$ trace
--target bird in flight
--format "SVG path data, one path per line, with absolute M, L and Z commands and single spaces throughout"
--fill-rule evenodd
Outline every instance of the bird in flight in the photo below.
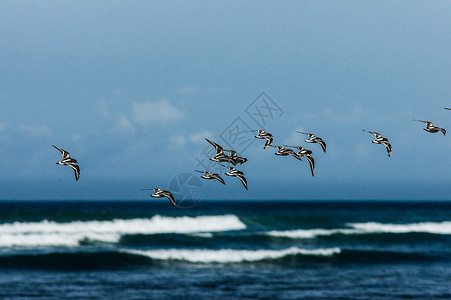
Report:
M 372 141 L 372 143 L 377 144 L 383 144 L 386 148 L 388 155 L 390 158 L 392 151 L 392 147 L 387 138 L 382 137 L 382 136 L 380 133 L 366 130 L 363 129 L 363 131 L 367 132 L 374 135 L 375 136 L 375 140 Z
M 228 159 L 228 162 L 232 163 L 234 165 L 239 164 L 237 163 L 242 164 L 246 162 L 247 162 L 247 158 L 241 157 L 237 155 L 236 151 L 232 150 L 228 150 L 224 149 L 223 151 L 226 151 L 230 153 L 230 155 Z
M 225 184 L 224 180 L 223 179 L 219 174 L 210 172 L 209 171 L 205 171 L 195 170 L 195 171 L 200 173 L 204 173 L 204 175 L 200 177 L 206 179 L 215 179 L 217 180 L 223 184 Z
M 62 155 L 62 160 L 56 163 L 58 165 L 66 165 L 70 167 L 74 170 L 76 180 L 77 182 L 80 176 L 80 169 L 78 165 L 77 166 L 78 161 L 70 157 L 70 153 L 60 148 L 53 145 L 52 146 L 58 150 L 59 150 Z
M 263 130 L 254 130 L 251 132 L 258 132 L 258 134 L 253 137 L 255 138 L 262 139 L 266 139 L 265 146 L 264 144 L 264 149 L 265 149 L 269 146 L 270 146 L 273 141 L 273 139 L 272 134 L 268 133 Z
M 312 152 L 312 151 L 306 149 L 300 146 L 290 146 L 284 145 L 284 147 L 290 147 L 298 149 L 298 151 L 296 154 L 301 157 L 305 157 L 309 162 L 312 176 L 314 176 L 314 172 L 315 164 L 314 158 L 311 156 Z
M 205 140 L 213 146 L 215 147 L 215 156 L 212 158 L 210 158 L 211 161 L 220 162 L 230 162 L 230 157 L 224 153 L 224 149 L 218 144 L 206 138 Z
M 309 138 L 304 142 L 313 143 L 319 143 L 321 146 L 324 152 L 326 152 L 326 143 L 320 138 L 315 136 L 314 134 L 310 133 L 303 132 L 297 131 L 299 133 L 304 134 L 309 136 Z
M 155 192 L 149 196 L 155 198 L 161 198 L 166 197 L 175 208 L 176 204 L 174 198 L 174 197 L 170 191 L 163 190 L 159 188 L 153 188 L 151 189 L 141 189 L 144 190 L 152 190 Z
M 438 127 L 433 125 L 432 122 L 428 121 L 426 121 L 414 119 L 414 121 L 426 123 L 426 128 L 422 128 L 426 131 L 432 133 L 438 133 L 436 132 L 441 131 L 445 136 L 446 134 L 446 130 L 443 128 Z
M 243 172 L 236 169 L 232 167 L 224 165 L 220 165 L 229 169 L 229 171 L 225 173 L 225 175 L 230 176 L 234 176 L 238 178 L 246 189 L 247 191 L 247 182 Z
M 287 149 L 281 146 L 277 146 L 269 145 L 270 146 L 278 149 L 278 152 L 274 153 L 275 155 L 282 156 L 288 156 L 290 155 L 296 158 L 297 159 L 302 161 L 301 157 L 291 149 Z

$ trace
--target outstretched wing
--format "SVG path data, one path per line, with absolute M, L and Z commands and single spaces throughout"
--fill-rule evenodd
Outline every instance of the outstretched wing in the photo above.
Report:
M 293 151 L 290 151 L 290 154 L 297 159 L 301 161 L 302 161 L 301 157 Z
M 218 180 L 220 182 L 225 185 L 225 183 L 222 177 L 221 178 L 219 174 L 213 174 L 214 178 Z
M 392 152 L 392 147 L 390 143 L 386 142 L 382 142 L 383 145 L 385 145 L 389 158 L 390 157 Z
M 63 159 L 70 158 L 70 156 L 69 152 L 66 151 L 54 145 L 51 145 L 58 150 L 59 150 L 62 155 L 62 157 Z
M 80 176 L 80 169 L 78 165 L 76 164 L 68 164 L 68 166 L 72 168 L 74 171 L 76 180 L 78 181 L 78 180 Z
M 445 135 L 446 135 L 446 130 L 443 128 L 439 128 L 440 131 Z
M 446 107 L 443 109 L 450 110 L 451 110 L 451 108 L 446 108 Z
M 314 177 L 314 174 L 315 162 L 313 157 L 309 155 L 304 156 L 306 157 L 309 162 L 312 176 Z
M 205 138 L 206 141 L 215 147 L 216 154 L 222 153 L 223 152 L 223 148 L 218 144 L 216 144 L 216 143 L 209 140 L 210 139 Z
M 168 199 L 172 205 L 173 206 L 175 207 L 176 205 L 174 197 L 171 192 L 167 191 L 166 190 L 163 194 L 164 196 L 168 198 Z
M 237 174 L 236 177 L 238 177 L 243 185 L 246 189 L 247 190 L 248 190 L 247 186 L 247 182 L 244 176 L 240 174 Z
M 370 133 L 374 135 L 376 139 L 382 138 L 381 134 L 380 133 L 366 130 L 362 130 L 369 133 Z
M 326 144 L 321 138 L 317 138 L 317 141 L 321 146 L 324 152 L 326 152 Z
M 375 134 L 375 132 L 363 129 L 364 132 L 367 132 L 371 134 Z
M 310 137 L 311 133 L 309 133 L 299 131 L 295 131 L 298 133 L 305 134 L 305 135 L 309 135 Z

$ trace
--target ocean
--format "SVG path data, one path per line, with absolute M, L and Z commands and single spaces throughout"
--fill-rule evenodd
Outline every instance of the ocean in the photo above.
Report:
M 152 200 L 140 201 L 0 201 L 0 299 L 212 299 L 370 299 L 451 299 L 451 202 L 320 201 L 202 201 L 190 209 L 174 209 L 167 200 Z

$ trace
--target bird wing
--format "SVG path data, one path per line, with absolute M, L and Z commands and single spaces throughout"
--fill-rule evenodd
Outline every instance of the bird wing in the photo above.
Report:
M 218 144 L 216 144 L 216 143 L 209 140 L 210 139 L 205 138 L 206 141 L 215 147 L 216 154 L 218 154 L 222 152 L 223 152 L 223 148 Z
M 391 144 L 387 142 L 382 142 L 383 146 L 384 144 L 387 150 L 387 151 L 389 157 L 391 156 L 392 148 Z
M 326 152 L 326 144 L 321 138 L 317 138 L 317 141 L 321 146 L 324 152 Z
M 439 128 L 440 131 L 445 135 L 446 135 L 446 130 L 443 128 Z
M 314 175 L 315 162 L 313 157 L 309 155 L 304 156 L 306 157 L 309 162 L 312 175 L 313 177 Z
M 421 122 L 425 123 L 429 123 L 429 121 L 420 120 L 416 119 L 413 119 L 413 121 Z
M 311 133 L 302 132 L 298 131 L 295 132 L 303 134 L 308 135 L 309 135 L 310 137 Z
M 364 132 L 367 132 L 371 134 L 375 134 L 375 132 L 371 131 L 370 131 L 363 129 Z
M 244 176 L 240 174 L 237 174 L 236 177 L 238 177 L 243 185 L 246 189 L 247 190 L 248 190 L 247 186 L 247 182 Z
M 288 153 L 297 159 L 301 161 L 302 161 L 301 157 L 293 151 L 291 151 Z
M 63 159 L 70 158 L 70 156 L 69 152 L 66 151 L 54 145 L 51 145 L 58 150 L 59 150 L 62 155 L 62 157 Z
M 273 143 L 273 138 L 271 136 L 267 136 L 266 138 L 265 136 L 266 142 L 264 146 L 264 150 L 265 149 L 269 146 L 271 146 L 272 141 Z
M 443 109 L 450 110 L 451 110 L 451 108 L 446 108 L 446 107 Z
M 76 164 L 68 164 L 68 166 L 72 168 L 74 171 L 76 180 L 78 181 L 78 180 L 80 176 L 80 169 L 78 165 Z
M 175 207 L 176 205 L 174 197 L 171 192 L 167 191 L 164 191 L 162 194 L 166 197 L 167 197 L 170 202 L 172 205 L 173 206 Z
M 213 174 L 213 177 L 223 184 L 225 184 L 225 183 L 222 177 L 221 178 L 219 174 Z

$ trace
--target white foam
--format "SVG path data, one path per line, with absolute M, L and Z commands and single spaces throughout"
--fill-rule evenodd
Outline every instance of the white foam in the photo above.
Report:
M 303 249 L 295 247 L 291 247 L 283 250 L 246 250 L 224 249 L 215 250 L 203 249 L 196 249 L 192 250 L 184 249 L 175 249 L 153 250 L 144 251 L 138 250 L 123 250 L 122 252 L 149 257 L 150 258 L 160 260 L 172 260 L 185 261 L 195 263 L 231 263 L 248 262 L 278 259 L 287 256 L 300 254 L 304 255 L 321 256 L 329 256 L 340 253 L 340 249 L 338 248 Z
M 359 231 L 363 233 L 409 233 L 416 232 L 438 234 L 451 234 L 451 221 L 445 221 L 443 222 L 426 222 L 407 224 L 386 224 L 373 222 L 361 223 L 352 223 L 348 225 Z
M 318 236 L 326 236 L 336 234 L 343 234 L 347 235 L 375 233 L 410 233 L 417 232 L 437 234 L 451 234 L 451 221 L 445 221 L 443 222 L 427 222 L 407 224 L 386 224 L 373 222 L 361 223 L 350 223 L 346 225 L 352 228 L 330 229 L 303 229 L 279 231 L 270 231 L 263 233 L 266 235 L 278 237 L 283 237 L 297 239 L 305 239 L 314 238 Z
M 246 225 L 239 220 L 235 215 L 209 216 L 189 217 L 163 217 L 158 215 L 148 219 L 119 219 L 104 221 L 78 221 L 63 223 L 59 223 L 51 221 L 33 222 L 17 222 L 5 224 L 0 224 L 0 247 L 14 247 L 64 246 L 71 247 L 78 246 L 83 240 L 110 243 L 117 243 L 120 239 L 122 235 L 131 234 L 150 234 L 173 233 L 187 234 L 194 233 L 205 233 L 246 229 Z
M 283 237 L 297 239 L 303 239 L 314 238 L 318 236 L 325 236 L 340 233 L 347 234 L 351 234 L 355 232 L 355 230 L 349 229 L 296 229 L 298 230 L 275 231 L 270 231 L 265 233 L 266 235 L 278 237 Z

